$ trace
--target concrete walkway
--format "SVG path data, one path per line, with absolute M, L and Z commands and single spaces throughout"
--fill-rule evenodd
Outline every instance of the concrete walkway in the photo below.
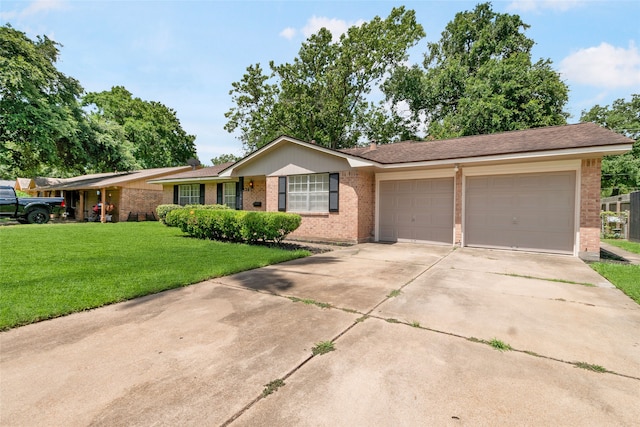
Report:
M 0 333 L 0 426 L 45 425 L 391 425 L 634 425 L 640 417 L 640 407 L 636 404 L 640 389 L 640 307 L 574 257 L 403 244 L 366 244 L 217 279 L 184 288 Z M 312 348 L 322 341 L 332 341 L 336 350 L 313 357 Z M 494 338 L 512 346 L 513 351 L 498 351 L 489 344 Z

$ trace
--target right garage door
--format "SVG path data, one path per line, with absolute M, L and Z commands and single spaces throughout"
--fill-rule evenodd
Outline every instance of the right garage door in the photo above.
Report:
M 575 222 L 575 195 L 576 175 L 574 171 L 563 172 L 482 176 L 471 176 L 466 178 L 465 199 L 465 245 L 469 246 L 502 248 L 572 254 L 574 246 Z

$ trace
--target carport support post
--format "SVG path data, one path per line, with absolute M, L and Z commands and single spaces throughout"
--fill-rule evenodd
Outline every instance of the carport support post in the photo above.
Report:
M 106 214 L 105 216 L 106 210 L 106 205 L 105 207 L 106 199 L 106 188 L 103 188 L 99 191 L 101 191 L 101 223 L 106 223 Z

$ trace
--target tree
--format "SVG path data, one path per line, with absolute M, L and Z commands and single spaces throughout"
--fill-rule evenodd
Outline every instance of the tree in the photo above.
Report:
M 424 36 L 424 31 L 415 19 L 415 12 L 395 7 L 386 19 L 376 17 L 367 23 L 352 27 L 334 43 L 330 32 L 324 28 L 304 41 L 294 62 L 277 65 L 272 61 L 269 74 L 265 74 L 259 64 L 250 66 L 241 81 L 233 83 L 230 94 L 235 105 L 225 115 L 228 121 L 224 128 L 229 132 L 240 131 L 240 139 L 248 152 L 258 148 L 280 135 L 285 134 L 305 140 L 315 140 L 318 144 L 333 148 L 354 147 L 362 138 L 381 137 L 391 141 L 399 132 L 398 120 L 381 105 L 370 102 L 368 97 L 374 87 L 379 86 L 389 72 L 407 58 L 407 50 Z
M 582 111 L 581 121 L 593 122 L 626 136 L 636 141 L 631 151 L 621 155 L 604 157 L 602 163 L 602 196 L 608 196 L 627 193 L 636 190 L 640 190 L 640 94 L 633 94 L 630 101 L 619 99 L 615 100 L 611 107 L 596 105 L 588 111 Z
M 242 158 L 231 154 L 222 154 L 222 155 L 212 158 L 211 161 L 214 166 L 217 165 L 225 163 L 233 162 L 234 163 L 240 160 Z
M 80 171 L 87 160 L 88 138 L 91 132 L 79 103 L 83 89 L 78 81 L 59 72 L 55 67 L 59 54 L 59 44 L 45 36 L 38 36 L 36 41 L 29 39 L 25 34 L 7 25 L 0 27 L 0 175 L 5 178 L 20 176 L 33 177 L 46 174 L 63 175 Z
M 460 12 L 446 27 L 438 43 L 429 43 L 423 66 L 399 66 L 383 87 L 388 100 L 397 105 L 406 102 L 415 121 L 425 120 L 428 137 L 437 139 L 468 135 L 483 134 L 566 123 L 567 114 L 562 110 L 568 99 L 568 88 L 560 79 L 559 74 L 552 69 L 550 60 L 542 60 L 532 63 L 531 52 L 534 42 L 523 33 L 529 26 L 523 22 L 518 15 L 493 13 L 490 2 L 476 5 L 473 11 Z
M 108 91 L 87 93 L 83 100 L 84 105 L 93 108 L 89 116 L 90 121 L 99 134 L 97 141 L 105 155 L 105 165 L 110 164 L 121 169 L 165 167 L 183 165 L 188 159 L 196 156 L 194 140 L 195 136 L 187 134 L 182 128 L 174 110 L 154 101 L 144 101 L 139 98 L 133 98 L 132 94 L 123 87 L 117 86 Z

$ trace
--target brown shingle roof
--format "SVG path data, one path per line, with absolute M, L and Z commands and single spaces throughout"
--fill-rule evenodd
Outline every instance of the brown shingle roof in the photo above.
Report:
M 161 179 L 175 179 L 196 178 L 217 177 L 220 172 L 228 167 L 235 162 L 229 162 L 207 167 L 201 168 L 180 173 L 164 177 Z
M 580 124 L 557 126 L 532 129 L 484 135 L 470 136 L 444 140 L 417 142 L 412 141 L 390 144 L 378 145 L 373 151 L 370 146 L 339 150 L 344 153 L 374 161 L 383 164 L 402 163 L 453 159 L 556 150 L 625 144 L 631 144 L 635 141 L 592 123 L 580 123 Z

